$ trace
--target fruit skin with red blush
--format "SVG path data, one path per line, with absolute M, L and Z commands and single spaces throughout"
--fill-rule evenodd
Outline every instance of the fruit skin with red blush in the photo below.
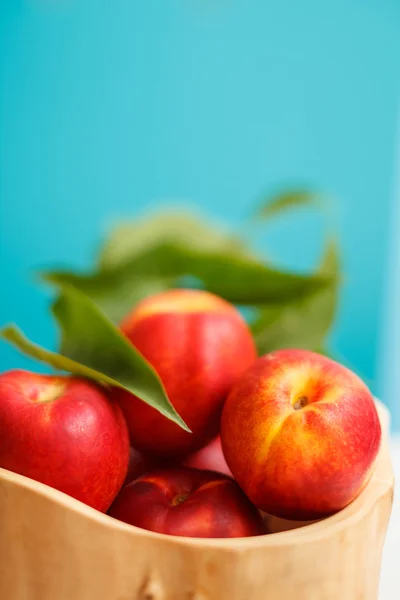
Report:
M 132 525 L 155 532 L 178 536 L 209 538 L 233 538 L 260 535 L 264 533 L 262 518 L 257 509 L 253 506 L 233 479 L 214 472 L 187 468 L 157 470 L 141 477 L 122 489 L 109 511 L 109 515 Z
M 256 350 L 250 331 L 241 315 L 233 305 L 209 292 L 199 290 L 177 289 L 151 296 L 140 302 L 121 324 L 122 332 L 158 372 L 173 405 L 193 433 L 187 432 L 135 396 L 121 389 L 115 389 L 114 393 L 125 415 L 131 435 L 131 443 L 134 448 L 146 454 L 166 458 L 181 459 L 204 446 L 218 434 L 220 417 L 224 402 L 232 386 L 256 358 Z
M 87 380 L 75 377 L 52 375 L 43 375 L 21 370 L 14 370 L 0 374 L 0 467 L 7 469 L 53 487 L 103 512 L 107 510 L 122 486 L 127 470 L 129 454 L 129 436 L 126 423 L 121 410 L 105 388 Z
M 324 356 L 306 350 L 289 349 L 272 352 L 258 359 L 233 388 L 225 404 L 221 422 L 221 437 L 225 458 L 235 478 L 247 495 L 260 510 L 285 519 L 296 520 L 312 520 L 321 518 L 342 509 L 356 497 L 369 481 L 381 442 L 381 426 L 371 393 L 359 377 L 343 366 Z

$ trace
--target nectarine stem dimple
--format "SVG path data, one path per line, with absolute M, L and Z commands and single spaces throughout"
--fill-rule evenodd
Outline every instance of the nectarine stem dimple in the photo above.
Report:
M 173 507 L 183 503 L 188 497 L 188 494 L 178 494 L 173 498 L 171 503 Z
M 296 401 L 293 406 L 295 410 L 299 410 L 303 408 L 309 404 L 307 396 L 302 395 L 304 396 L 300 396 Z

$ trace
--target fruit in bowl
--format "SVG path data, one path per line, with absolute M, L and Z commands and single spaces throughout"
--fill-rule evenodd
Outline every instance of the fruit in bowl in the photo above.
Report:
M 238 525 L 244 515 L 261 518 L 257 509 L 275 517 L 292 521 L 314 521 L 338 511 L 351 502 L 368 483 L 380 443 L 381 429 L 372 396 L 363 382 L 346 368 L 323 356 L 304 350 L 280 350 L 255 360 L 255 348 L 250 332 L 238 311 L 230 304 L 210 293 L 196 290 L 174 290 L 144 299 L 122 323 L 122 331 L 158 372 L 177 411 L 193 431 L 189 433 L 125 389 L 116 389 L 113 378 L 109 387 L 77 377 L 39 375 L 22 371 L 11 371 L 0 376 L 0 466 L 54 487 L 101 511 L 106 511 L 113 503 L 112 514 L 137 525 L 178 535 L 207 536 L 246 536 Z M 196 517 L 181 526 L 169 512 L 181 490 L 185 499 L 182 515 L 215 514 L 218 521 L 198 523 Z M 147 507 L 140 501 L 143 495 L 150 502 Z M 161 504 L 160 494 L 164 494 L 167 504 Z M 157 521 L 155 514 L 167 515 Z
M 253 506 L 233 479 L 214 472 L 187 468 L 156 470 L 142 476 L 122 489 L 109 511 L 110 516 L 136 526 L 156 532 L 178 536 L 218 538 L 255 536 L 264 533 L 262 518 L 257 509 Z
M 356 497 L 368 482 L 381 441 L 381 427 L 373 399 L 368 389 L 359 377 L 346 368 L 324 356 L 304 350 L 289 349 L 276 351 L 258 359 L 233 388 L 224 406 L 221 424 L 222 445 L 228 465 L 240 486 L 259 509 L 282 518 L 296 520 L 313 520 L 329 515 L 342 509 Z
M 140 302 L 121 324 L 122 331 L 132 343 L 154 367 L 160 376 L 172 403 L 193 433 L 187 432 L 148 405 L 124 390 L 116 389 L 114 393 L 125 415 L 131 435 L 132 446 L 141 452 L 164 458 L 180 458 L 201 448 L 218 434 L 220 416 L 223 404 L 232 386 L 256 358 L 255 346 L 250 332 L 244 320 L 235 307 L 221 298 L 205 291 L 184 289 L 175 289 L 147 298 Z
M 15 370 L 0 374 L 0 467 L 31 478 L 55 488 L 103 512 L 108 509 L 122 485 L 127 471 L 129 452 L 129 435 L 121 410 L 105 388 L 89 381 L 75 377 L 42 375 L 20 370 Z

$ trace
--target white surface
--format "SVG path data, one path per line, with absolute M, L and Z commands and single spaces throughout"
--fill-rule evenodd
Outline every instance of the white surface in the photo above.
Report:
M 400 600 L 400 493 L 396 485 L 393 510 L 386 541 L 384 549 L 381 578 L 380 595 L 380 600 Z M 391 446 L 393 463 L 396 481 L 396 483 L 400 481 L 400 435 L 397 438 L 392 440 Z

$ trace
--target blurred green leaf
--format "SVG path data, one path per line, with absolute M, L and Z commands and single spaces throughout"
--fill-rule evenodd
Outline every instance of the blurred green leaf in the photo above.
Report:
M 195 214 L 182 212 L 178 213 L 168 211 L 117 226 L 111 233 L 101 251 L 98 262 L 99 266 L 93 273 L 83 274 L 74 271 L 43 274 L 44 279 L 58 285 L 71 285 L 87 294 L 105 313 L 116 324 L 144 297 L 175 287 L 192 285 L 196 277 L 178 267 L 171 269 L 170 262 L 166 257 L 162 262 L 156 262 L 164 248 L 176 245 L 191 252 L 202 251 L 216 251 L 221 250 L 234 254 L 248 255 L 244 242 Z M 164 264 L 168 262 L 168 269 L 163 273 Z
M 115 322 L 119 322 L 144 297 L 173 287 L 190 286 L 202 287 L 221 296 L 245 310 L 256 311 L 258 316 L 252 326 L 260 353 L 277 347 L 298 346 L 314 349 L 324 348 L 326 336 L 334 316 L 337 292 L 337 249 L 332 243 L 325 254 L 324 263 L 316 274 L 306 275 L 282 271 L 264 263 L 250 253 L 244 240 L 233 234 L 223 230 L 194 214 L 163 212 L 151 217 L 120 225 L 112 232 L 101 251 L 97 267 L 92 273 L 82 274 L 75 272 L 49 272 L 42 275 L 45 280 L 58 286 L 70 285 L 86 294 Z M 321 204 L 322 197 L 313 191 L 298 189 L 268 197 L 260 205 L 255 215 L 258 220 L 266 220 L 292 208 Z
M 174 287 L 175 278 L 159 276 L 144 276 L 140 275 L 124 276 L 124 269 L 109 270 L 86 275 L 74 272 L 52 272 L 42 274 L 42 278 L 48 282 L 60 286 L 68 285 L 73 287 L 87 295 L 108 317 L 114 324 L 119 324 L 122 319 L 139 301 L 148 296 Z
M 311 206 L 321 207 L 323 205 L 322 200 L 322 196 L 318 193 L 314 191 L 303 189 L 295 189 L 278 193 L 273 196 L 269 195 L 263 198 L 254 212 L 252 216 L 253 220 L 265 221 L 275 217 L 289 210 Z
M 329 276 L 329 284 L 302 298 L 294 297 L 293 301 L 285 306 L 278 306 L 262 307 L 258 317 L 252 325 L 252 329 L 259 354 L 264 354 L 276 349 L 293 347 L 319 351 L 325 347 L 325 338 L 334 319 L 337 303 L 339 276 L 339 262 L 337 246 L 332 241 L 328 246 L 318 273 Z
M 85 276 L 62 272 L 51 272 L 43 274 L 45 280 L 57 285 L 69 284 L 84 291 L 107 312 L 107 304 L 104 300 L 104 293 L 109 293 L 117 298 L 116 290 L 128 290 L 125 294 L 118 294 L 118 306 L 114 305 L 112 317 L 120 319 L 132 308 L 129 290 L 133 293 L 139 283 L 147 280 L 154 281 L 173 281 L 179 284 L 179 278 L 190 275 L 201 281 L 205 289 L 217 294 L 234 303 L 243 305 L 279 303 L 285 304 L 292 301 L 294 297 L 299 299 L 309 295 L 329 284 L 330 278 L 320 274 L 312 275 L 303 275 L 276 270 L 252 258 L 233 253 L 227 250 L 192 249 L 188 244 L 163 243 L 148 250 L 115 268 L 104 269 L 100 272 Z
M 61 334 L 61 353 L 50 352 L 31 342 L 14 326 L 9 326 L 0 331 L 0 335 L 26 354 L 55 368 L 95 380 L 102 383 L 122 388 L 137 396 L 168 418 L 187 430 L 186 426 L 171 404 L 161 381 L 156 372 L 140 353 L 107 318 L 87 296 L 73 288 L 63 288 L 59 297 L 53 307 L 53 313 L 59 325 Z
M 179 212 L 163 211 L 155 215 L 119 225 L 110 234 L 100 253 L 99 261 L 100 269 L 109 270 L 127 262 L 130 262 L 155 248 L 165 244 L 175 244 L 184 246 L 191 250 L 226 251 L 248 255 L 244 242 L 230 232 L 222 229 L 207 221 L 198 215 L 187 212 Z

